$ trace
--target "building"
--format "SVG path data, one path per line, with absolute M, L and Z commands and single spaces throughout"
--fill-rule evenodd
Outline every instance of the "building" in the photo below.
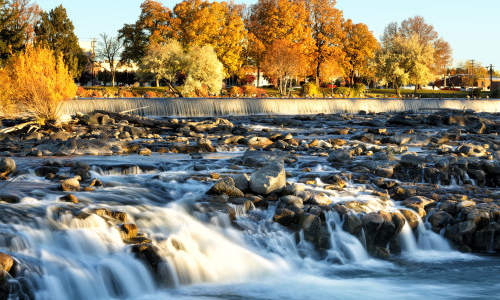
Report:
M 490 77 L 487 77 L 483 78 L 479 78 L 477 81 L 477 87 L 479 87 L 483 89 L 484 90 L 490 90 L 491 84 Z M 498 84 L 500 84 L 500 78 L 498 77 L 493 77 L 493 85 Z

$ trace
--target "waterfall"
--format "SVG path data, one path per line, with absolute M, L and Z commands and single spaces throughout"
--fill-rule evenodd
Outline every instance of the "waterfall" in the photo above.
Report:
M 295 115 L 345 113 L 356 113 L 362 111 L 378 113 L 383 112 L 416 112 L 424 110 L 436 110 L 445 109 L 462 110 L 471 109 L 477 112 L 500 112 L 500 100 L 466 100 L 448 99 L 444 100 L 436 99 L 409 100 L 387 99 L 272 99 L 229 99 L 219 98 L 197 99 L 141 99 L 126 98 L 120 99 L 71 100 L 63 104 L 61 110 L 63 114 L 87 113 L 96 110 L 103 110 L 111 112 L 129 112 L 141 115 L 152 116 L 172 116 L 187 117 L 257 115 L 261 114 L 280 115 Z
M 343 223 L 338 213 L 329 211 L 331 212 L 326 213 L 326 222 L 328 230 L 330 234 L 331 244 L 331 249 L 328 250 L 328 255 L 330 260 L 337 260 L 343 264 L 351 262 L 360 262 L 369 258 L 368 254 L 362 243 L 354 236 L 346 232 L 342 229 Z

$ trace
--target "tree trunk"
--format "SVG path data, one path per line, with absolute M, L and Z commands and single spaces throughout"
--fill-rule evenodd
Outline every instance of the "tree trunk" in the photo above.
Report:
M 115 85 L 115 70 L 113 69 L 111 69 L 112 83 L 112 87 L 116 86 Z
M 183 98 L 183 97 L 182 93 L 178 90 L 172 85 L 171 81 L 168 81 L 168 84 L 167 84 L 170 90 L 176 95 L 181 98 Z
M 320 70 L 321 64 L 319 61 L 316 66 L 316 86 L 320 87 L 319 86 L 320 82 L 319 83 L 320 79 Z
M 258 89 L 260 86 L 260 64 L 257 64 L 257 83 L 256 85 Z
M 155 77 L 156 85 L 157 89 L 159 86 L 159 79 L 156 75 Z

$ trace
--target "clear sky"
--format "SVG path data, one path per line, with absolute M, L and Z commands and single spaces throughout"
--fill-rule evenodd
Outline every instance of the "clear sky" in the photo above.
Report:
M 428 23 L 432 24 L 440 35 L 451 44 L 453 50 L 454 64 L 470 59 L 474 59 L 484 65 L 493 64 L 497 70 L 500 70 L 500 0 L 380 0 L 337 0 L 337 7 L 343 10 L 345 18 L 349 18 L 356 22 L 366 23 L 378 39 L 387 24 L 394 21 L 401 21 L 411 16 L 420 15 L 424 17 Z M 103 32 L 115 35 L 124 23 L 134 23 L 138 17 L 142 0 L 34 0 L 44 10 L 48 10 L 60 4 L 66 8 L 75 28 L 76 33 L 81 40 L 89 40 Z M 179 1 L 173 0 L 159 0 L 166 5 L 172 8 Z M 252 4 L 257 0 L 236 0 L 236 3 Z

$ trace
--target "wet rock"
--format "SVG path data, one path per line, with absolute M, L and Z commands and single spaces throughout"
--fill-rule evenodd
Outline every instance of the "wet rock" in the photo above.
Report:
M 101 113 L 96 113 L 89 115 L 88 121 L 88 125 L 92 126 L 103 125 L 114 124 L 115 122 L 109 115 Z
M 302 209 L 304 206 L 302 198 L 295 196 L 291 195 L 287 195 L 287 196 L 280 197 L 280 206 L 284 206 L 288 208 L 297 208 Z
M 6 157 L 2 158 L 0 158 L 0 179 L 5 178 L 10 175 L 16 171 L 16 165 L 15 161 L 12 158 Z
M 396 213 L 391 214 L 391 213 L 381 211 L 377 213 L 369 213 L 363 216 L 362 222 L 365 233 L 367 249 L 371 254 L 377 257 L 386 258 L 388 257 L 389 253 L 386 248 L 389 243 L 397 238 L 404 224 L 405 220 L 402 214 Z
M 273 221 L 278 223 L 286 227 L 288 227 L 293 224 L 297 224 L 299 219 L 297 214 L 293 211 L 289 209 L 285 208 L 277 208 L 273 217 Z
M 60 185 L 60 189 L 63 191 L 79 191 L 80 189 L 80 183 L 81 177 L 79 176 L 75 176 L 75 177 L 63 180 Z
M 304 214 L 301 218 L 301 228 L 304 233 L 304 239 L 309 242 L 314 246 L 316 250 L 320 251 L 328 249 L 330 246 L 330 235 L 323 221 L 318 216 L 311 214 Z
M 435 232 L 439 232 L 442 228 L 446 226 L 453 221 L 453 217 L 448 213 L 444 211 L 439 211 L 434 213 L 429 217 L 429 221 L 432 226 L 432 228 Z
M 420 221 L 420 219 L 418 215 L 411 211 L 406 209 L 402 209 L 400 210 L 401 214 L 405 217 L 405 219 L 408 223 L 411 229 L 414 230 L 417 228 Z
M 130 224 L 126 223 L 128 224 L 123 224 L 119 226 L 120 234 L 123 240 L 125 241 L 134 239 L 137 235 L 138 233 L 138 229 L 136 224 Z
M 37 176 L 44 177 L 48 176 L 50 174 L 56 174 L 59 172 L 59 168 L 58 167 L 50 166 L 42 166 L 35 169 L 35 173 Z
M 263 195 L 267 195 L 273 192 L 278 192 L 282 190 L 286 185 L 286 175 L 284 167 L 282 163 L 278 162 L 272 162 L 267 165 L 259 169 L 253 173 L 250 178 L 250 189 L 255 193 Z
M 486 149 L 483 146 L 470 143 L 466 143 L 461 145 L 454 151 L 458 154 L 461 154 L 465 156 L 474 157 L 482 157 L 486 155 L 487 153 Z
M 362 228 L 362 222 L 358 215 L 350 213 L 344 215 L 343 231 L 344 230 L 352 234 L 352 235 L 359 236 L 361 232 Z
M 352 160 L 352 155 L 351 151 L 347 150 L 336 150 L 329 153 L 328 160 L 329 162 L 340 163 L 344 163 Z
M 0 252 L 0 266 L 1 270 L 7 272 L 7 273 L 10 272 L 11 269 L 14 264 L 14 260 L 10 255 Z
M 152 151 L 148 148 L 144 147 L 140 149 L 139 148 L 138 154 L 141 155 L 146 156 L 150 156 L 152 155 Z
M 426 214 L 425 207 L 430 204 L 434 202 L 434 200 L 421 196 L 414 196 L 409 198 L 408 198 L 402 202 L 402 205 L 415 211 L 420 217 L 424 217 Z
M 244 193 L 239 189 L 235 186 L 235 182 L 233 178 L 229 177 L 226 177 L 219 181 L 211 187 L 207 194 L 216 195 L 226 195 L 232 197 L 243 197 Z
M 13 204 L 14 203 L 19 203 L 21 199 L 20 198 L 19 196 L 12 194 L 0 194 L 0 202 L 4 202 Z
M 233 178 L 235 183 L 235 185 L 238 189 L 242 191 L 246 191 L 249 189 L 250 181 L 250 177 L 248 174 L 244 173 L 243 174 L 239 174 L 234 176 Z
M 252 137 L 247 141 L 247 145 L 250 147 L 258 149 L 263 148 L 265 148 L 273 144 L 273 141 L 268 138 L 264 137 Z
M 78 198 L 74 195 L 72 194 L 68 194 L 60 198 L 61 201 L 68 202 L 76 204 L 80 203 L 79 202 Z

